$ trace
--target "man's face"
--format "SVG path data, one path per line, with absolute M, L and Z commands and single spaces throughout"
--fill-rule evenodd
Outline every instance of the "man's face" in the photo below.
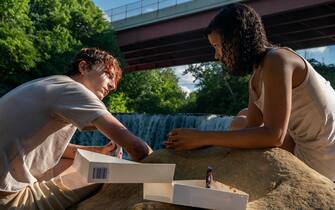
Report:
M 91 69 L 89 69 L 87 63 L 84 71 L 82 71 L 83 84 L 89 89 L 101 100 L 106 96 L 110 93 L 108 92 L 115 90 L 117 87 L 117 80 L 115 75 L 114 72 L 116 72 L 113 66 L 112 66 L 108 69 L 105 64 L 101 63 L 100 64 L 96 64 L 91 66 Z

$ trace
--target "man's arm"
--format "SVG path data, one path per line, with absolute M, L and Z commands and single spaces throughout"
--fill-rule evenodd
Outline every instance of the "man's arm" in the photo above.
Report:
M 81 130 L 86 131 L 90 131 L 97 130 L 97 129 L 94 125 L 90 125 L 85 127 Z
M 151 148 L 143 141 L 139 138 L 134 135 L 114 117 L 110 113 L 101 116 L 92 122 L 93 125 L 108 138 L 112 140 L 117 144 L 124 148 L 133 160 L 137 161 L 142 159 L 148 155 L 152 152 Z

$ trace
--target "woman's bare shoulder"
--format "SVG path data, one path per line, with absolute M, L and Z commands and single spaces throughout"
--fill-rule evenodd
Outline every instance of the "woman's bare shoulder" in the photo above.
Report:
M 289 48 L 285 47 L 280 47 L 282 48 L 274 48 L 270 50 L 269 51 L 266 55 L 264 61 L 264 63 L 271 64 L 284 64 L 288 65 L 290 64 L 295 66 L 300 65 L 304 66 L 304 63 L 302 58 L 296 52 Z
M 288 60 L 289 60 L 290 54 L 288 54 L 288 50 L 283 48 L 273 48 L 269 50 L 264 59 L 264 63 L 279 63 L 284 62 Z
M 302 64 L 303 66 L 303 61 L 301 64 L 301 58 L 295 53 L 285 48 L 274 48 L 270 50 L 269 51 L 264 58 L 263 69 L 264 73 L 271 71 L 271 72 L 276 71 L 284 71 L 288 72 L 290 70 L 294 71 L 293 70 L 298 66 Z
M 275 77 L 276 73 L 282 74 L 292 78 L 293 87 L 297 87 L 305 79 L 307 72 L 307 65 L 303 58 L 296 53 L 296 52 L 291 49 L 287 48 L 275 48 L 277 49 L 270 50 L 268 54 L 266 56 L 264 60 L 264 73 L 271 77 Z

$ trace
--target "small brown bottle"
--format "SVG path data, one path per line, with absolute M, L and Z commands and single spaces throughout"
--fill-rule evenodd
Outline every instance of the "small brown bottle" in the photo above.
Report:
M 211 188 L 211 184 L 213 180 L 213 171 L 212 167 L 208 166 L 206 176 L 206 188 Z

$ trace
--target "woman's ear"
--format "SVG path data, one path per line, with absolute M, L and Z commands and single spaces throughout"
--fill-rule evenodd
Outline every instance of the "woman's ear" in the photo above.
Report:
M 80 61 L 78 65 L 78 69 L 81 75 L 84 75 L 87 70 L 87 63 L 83 60 L 81 61 Z

